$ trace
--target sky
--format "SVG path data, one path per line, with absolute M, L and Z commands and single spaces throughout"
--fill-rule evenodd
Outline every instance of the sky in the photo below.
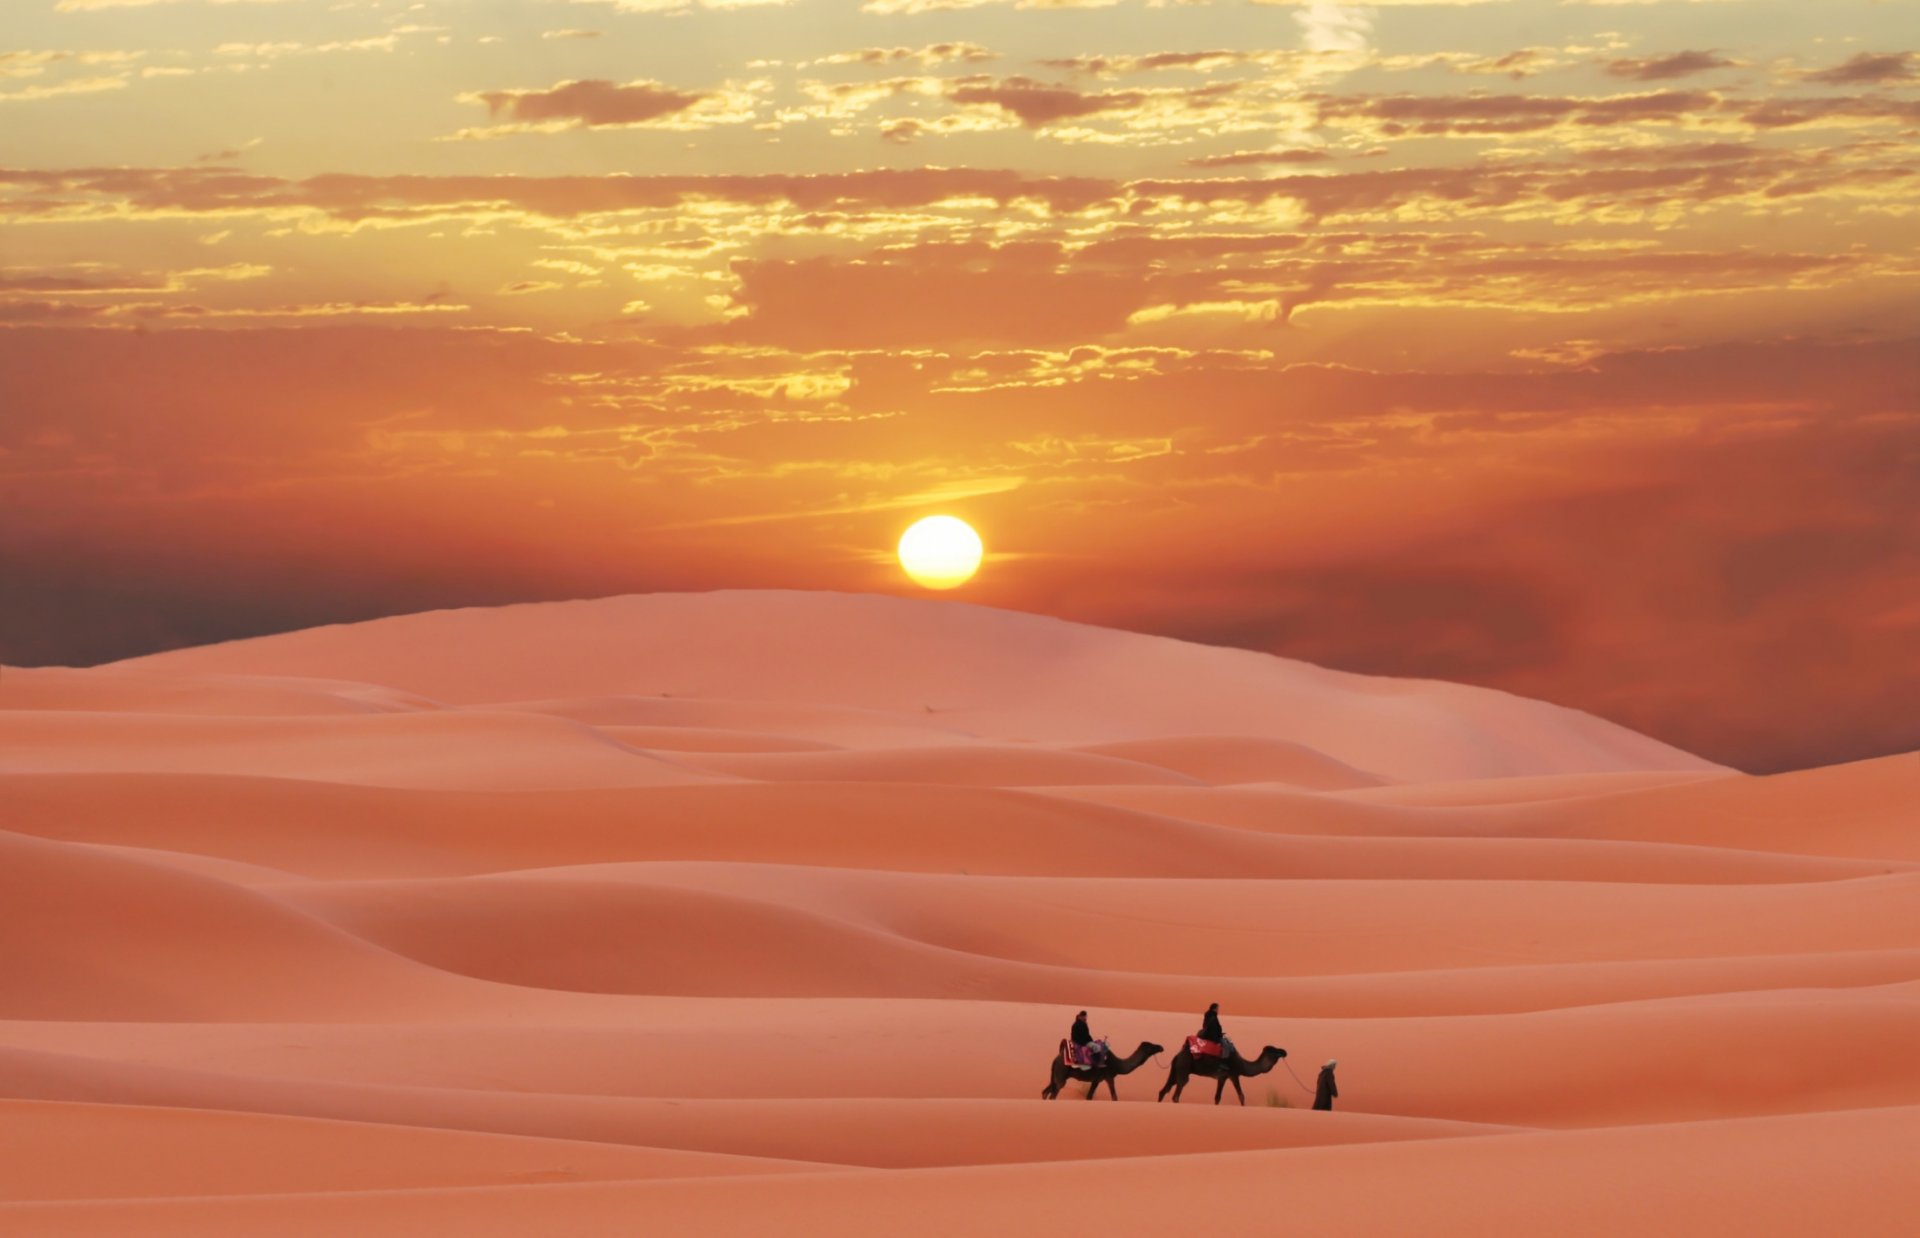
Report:
M 81 665 L 187 644 L 421 609 L 655 590 L 763 587 L 915 593 L 890 551 L 912 519 L 945 511 L 981 529 L 989 559 L 958 599 L 1281 654 L 1355 671 L 1476 682 L 1589 710 L 1741 769 L 1769 771 L 1920 749 L 1920 6 L 1913 0 L 1396 3 L 910 0 L 9 0 L 0 33 L 0 663 Z

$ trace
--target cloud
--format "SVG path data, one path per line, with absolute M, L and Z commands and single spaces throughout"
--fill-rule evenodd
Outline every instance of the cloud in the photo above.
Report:
M 1391 138 L 1444 136 L 1479 137 L 1541 132 L 1565 125 L 1588 128 L 1651 123 L 1670 123 L 1717 110 L 1722 102 L 1720 95 L 1705 91 L 1663 91 L 1650 93 L 1604 96 L 1493 95 L 1474 92 L 1462 95 L 1321 96 L 1318 101 L 1321 118 Z
M 1782 202 L 1845 194 L 1862 203 L 1899 201 L 1917 172 L 1883 144 L 1796 149 L 1698 142 L 1674 145 L 1593 147 L 1564 160 L 1512 159 L 1454 165 L 1229 177 L 1115 179 L 1037 176 L 1009 170 L 927 167 L 816 174 L 609 176 L 369 176 L 334 174 L 294 180 L 218 168 L 0 169 L 0 217 L 22 221 L 189 217 L 323 218 L 344 225 L 417 223 L 452 218 L 521 219 L 529 223 L 669 211 L 698 202 L 709 212 L 690 221 L 708 229 L 726 226 L 714 208 L 829 212 L 844 225 L 918 229 L 926 224 L 888 220 L 906 209 L 985 224 L 983 211 L 1015 209 L 1052 216 L 1123 211 L 1136 218 L 1164 217 L 1188 227 L 1207 213 L 1270 229 L 1276 204 L 1291 204 L 1297 218 L 1386 220 L 1405 210 L 1443 208 L 1461 220 L 1518 211 L 1570 221 L 1590 213 L 1668 218 L 1693 209 L 1735 203 L 1776 210 Z M 742 240 L 776 225 L 764 217 L 738 220 Z M 1554 110 L 1519 116 L 1530 127 Z
M 1110 77 L 1177 70 L 1208 72 L 1223 68 L 1242 66 L 1281 68 L 1297 66 L 1303 59 L 1300 53 L 1263 51 L 1216 49 L 1182 52 L 1173 51 L 1141 54 L 1084 55 L 1042 60 L 1041 64 L 1051 68 L 1103 77 Z
M 146 57 L 146 51 L 0 50 L 0 79 L 43 76 L 50 67 L 70 65 L 88 67 L 129 65 Z
M 656 82 L 644 80 L 618 84 L 604 79 L 565 81 L 545 90 L 501 90 L 480 92 L 461 98 L 486 104 L 491 116 L 538 125 L 553 122 L 587 127 L 648 125 L 689 111 L 711 96 L 704 92 L 677 90 Z
M 508 209 L 552 220 L 599 214 L 667 210 L 698 202 L 754 206 L 787 205 L 803 210 L 848 209 L 879 211 L 929 207 L 948 201 L 983 201 L 1002 207 L 1031 202 L 1062 213 L 1083 210 L 1120 194 L 1123 183 L 1102 178 L 1031 175 L 1012 170 L 927 167 L 815 174 L 608 176 L 374 176 L 331 174 L 296 180 L 207 168 L 41 170 L 0 168 L 0 214 L 21 218 L 84 215 L 94 206 L 109 205 L 109 213 L 165 215 L 314 212 L 342 220 L 433 218 L 460 213 L 495 214 Z
M 998 59 L 998 54 L 980 45 L 967 42 L 943 42 L 914 47 L 869 47 L 823 56 L 807 62 L 806 66 L 833 65 L 888 66 L 900 64 L 913 64 L 928 68 L 947 63 L 977 63 Z
M 48 295 L 89 295 L 134 292 L 178 292 L 209 283 L 229 283 L 258 280 L 274 273 L 271 267 L 254 264 L 231 264 L 227 266 L 166 271 L 130 271 L 96 263 L 82 263 L 50 268 L 0 267 L 0 294 L 33 293 Z
M 126 76 L 98 76 L 68 80 L 45 85 L 36 84 L 10 91 L 0 91 L 0 102 L 30 102 L 70 95 L 92 94 L 123 89 L 129 84 Z
M 125 323 L 303 320 L 404 317 L 469 313 L 472 307 L 443 301 L 420 302 L 392 301 L 339 301 L 292 304 L 215 307 L 190 303 L 147 301 L 90 303 L 0 300 L 0 320 L 14 322 L 72 321 L 89 320 L 112 324 Z
M 1332 0 L 1310 0 L 1293 16 L 1301 30 L 1304 46 L 1312 52 L 1334 52 L 1358 55 L 1367 52 L 1371 45 L 1373 17 L 1369 9 Z
M 338 40 L 312 44 L 295 41 L 258 42 L 228 42 L 217 45 L 213 50 L 215 55 L 232 58 L 251 58 L 261 60 L 273 60 L 296 56 L 321 55 L 343 52 L 393 52 L 399 47 L 401 32 L 350 40 Z
M 1728 59 L 1712 51 L 1684 51 L 1661 56 L 1616 59 L 1607 63 L 1606 72 L 1612 76 L 1641 81 L 1665 81 L 1724 68 L 1737 67 L 1739 62 Z
M 649 14 L 675 13 L 694 8 L 722 11 L 770 7 L 789 3 L 793 0 L 571 0 L 577 4 L 592 4 L 609 6 L 618 11 Z
M 1148 96 L 1140 91 L 1085 93 L 1067 87 L 1051 86 L 1024 77 L 1014 77 L 995 82 L 976 81 L 949 87 L 947 96 L 957 103 L 991 106 L 1011 114 L 1027 127 L 1038 127 L 1064 120 L 1136 108 Z
M 915 15 L 934 12 L 965 10 L 1001 5 L 1023 9 L 1081 9 L 1113 7 L 1121 0 L 864 0 L 861 11 L 879 15 Z
M 1847 127 L 1884 122 L 1900 125 L 1920 124 L 1920 100 L 1905 100 L 1875 97 L 1843 97 L 1818 98 L 1777 98 L 1742 106 L 1738 113 L 1741 123 L 1759 130 L 1819 127 Z
M 1866 53 L 1862 52 L 1837 65 L 1823 70 L 1803 74 L 1804 80 L 1830 85 L 1852 85 L 1881 84 L 1912 81 L 1920 77 L 1920 52 Z
M 1205 168 L 1242 167 L 1281 165 L 1308 165 L 1326 163 L 1335 157 L 1326 150 L 1314 148 L 1292 148 L 1267 151 L 1244 151 L 1196 157 L 1186 161 L 1191 166 Z
M 294 0 L 58 0 L 54 7 L 55 11 L 67 13 L 126 8 L 134 8 L 183 3 L 202 3 L 214 5 L 240 4 L 259 5 L 290 3 Z
M 1161 132 L 1201 126 L 1218 133 L 1258 129 L 1270 113 L 1270 101 L 1242 83 L 1220 82 L 1184 87 L 1086 91 L 1015 76 L 997 80 L 980 77 L 961 78 L 945 86 L 946 98 L 967 108 L 1013 118 L 1023 128 L 1049 131 L 1058 138 L 1080 141 L 1112 141 L 1115 133 Z M 1074 121 L 1105 122 L 1106 128 L 1067 125 Z
M 997 262 L 981 263 L 934 250 L 884 262 L 845 263 L 827 259 L 741 261 L 733 268 L 741 286 L 733 299 L 746 313 L 712 331 L 713 337 L 740 342 L 772 343 L 799 351 L 839 347 L 900 347 L 946 345 L 983 341 L 1050 343 L 1098 337 L 1122 328 L 1130 299 L 1127 278 L 1105 273 L 1061 273 L 1041 253 L 1027 259 L 1012 253 Z

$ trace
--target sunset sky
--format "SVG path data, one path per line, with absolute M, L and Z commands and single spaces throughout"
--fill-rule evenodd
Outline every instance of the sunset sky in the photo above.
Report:
M 86 663 L 190 643 L 416 609 L 645 590 L 762 587 L 914 592 L 890 557 L 902 528 L 933 511 L 964 516 L 986 536 L 988 564 L 956 598 L 1284 654 L 1353 670 L 1474 681 L 1591 710 L 1742 769 L 1770 770 L 1920 747 L 1920 3 L 1864 0 L 1607 3 L 1003 3 L 992 0 L 5 0 L 0 79 L 0 662 Z

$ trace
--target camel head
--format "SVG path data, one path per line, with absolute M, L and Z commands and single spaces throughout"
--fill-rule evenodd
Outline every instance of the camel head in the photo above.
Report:
M 1152 1042 L 1141 1042 L 1140 1051 L 1144 1052 L 1146 1058 L 1149 1059 L 1165 1051 L 1163 1046 Z
M 1283 1058 L 1287 1056 L 1285 1049 L 1274 1046 L 1266 1046 L 1258 1057 L 1250 1059 L 1236 1053 L 1235 1058 L 1240 1064 L 1241 1073 L 1248 1075 L 1257 1075 L 1267 1073 Z

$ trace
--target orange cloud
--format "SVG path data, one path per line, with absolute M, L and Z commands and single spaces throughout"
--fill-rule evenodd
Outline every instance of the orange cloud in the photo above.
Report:
M 641 81 L 618 84 L 605 80 L 566 81 L 546 90 L 500 90 L 477 93 L 473 98 L 486 105 L 492 117 L 539 124 L 556 121 L 568 122 L 586 127 L 643 125 L 687 112 L 711 96 L 704 93 L 675 90 L 656 82 Z
M 1805 80 L 1828 85 L 1867 85 L 1914 81 L 1920 77 L 1920 53 L 1912 52 L 1886 53 L 1868 53 L 1862 52 L 1838 65 L 1803 75 Z
M 1737 67 L 1738 63 L 1712 51 L 1683 51 L 1660 56 L 1616 59 L 1607 63 L 1606 70 L 1610 75 L 1640 81 L 1665 81 L 1725 68 Z
M 1461 95 L 1322 96 L 1318 101 L 1322 118 L 1337 123 L 1362 124 L 1384 137 L 1485 136 L 1540 132 L 1563 125 L 1591 127 L 1677 121 L 1717 110 L 1721 96 L 1706 91 L 1663 91 L 1643 94 L 1589 97 L 1469 94 Z
M 931 67 L 947 63 L 977 63 L 997 59 L 999 55 L 977 44 L 966 42 L 942 42 L 914 48 L 902 46 L 861 48 L 853 51 L 831 54 L 809 61 L 808 65 L 841 65 L 886 66 L 908 63 Z

